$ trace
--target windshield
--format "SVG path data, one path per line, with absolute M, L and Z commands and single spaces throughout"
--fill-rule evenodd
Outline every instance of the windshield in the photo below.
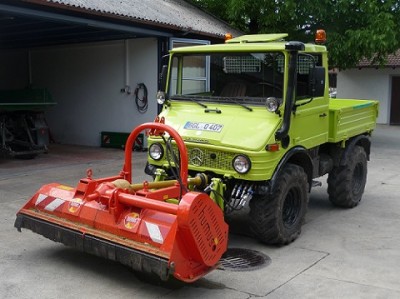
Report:
M 283 53 L 279 52 L 270 52 L 266 53 L 231 53 L 195 54 L 175 55 L 172 62 L 171 77 L 169 88 L 170 99 L 199 98 L 210 101 L 222 101 L 228 99 L 233 99 L 243 101 L 253 101 L 260 102 L 268 97 L 283 98 L 284 63 L 285 59 Z

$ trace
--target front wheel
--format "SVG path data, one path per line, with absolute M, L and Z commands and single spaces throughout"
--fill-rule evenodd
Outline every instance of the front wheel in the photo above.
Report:
M 262 242 L 268 244 L 286 245 L 293 241 L 300 235 L 302 225 L 304 221 L 308 203 L 309 196 L 308 191 L 308 181 L 307 176 L 302 167 L 292 164 L 287 164 L 282 171 L 278 178 L 274 189 L 270 195 L 260 196 L 255 196 L 250 202 L 250 229 L 256 238 Z
M 328 189 L 329 199 L 334 205 L 346 208 L 352 208 L 358 205 L 361 200 L 365 188 L 367 177 L 367 156 L 363 147 L 359 146 L 355 146 L 352 150 L 349 161 L 345 166 L 336 167 L 329 173 L 328 180 Z

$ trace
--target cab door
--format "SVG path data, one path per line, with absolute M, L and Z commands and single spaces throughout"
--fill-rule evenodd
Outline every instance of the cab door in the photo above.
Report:
M 294 106 L 289 134 L 293 145 L 301 145 L 308 149 L 327 142 L 328 141 L 329 119 L 328 73 L 327 69 L 322 67 L 327 65 L 327 61 L 323 62 L 324 54 L 314 55 L 300 53 L 298 57 L 297 82 Z M 316 82 L 318 75 L 326 80 L 320 78 L 319 82 Z

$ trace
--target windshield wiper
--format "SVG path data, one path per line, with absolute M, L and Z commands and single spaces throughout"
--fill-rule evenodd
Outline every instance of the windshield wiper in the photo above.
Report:
M 186 100 L 196 103 L 202 107 L 204 108 L 208 108 L 208 106 L 202 103 L 197 101 L 195 97 L 185 96 L 175 95 L 170 98 L 173 100 Z
M 222 101 L 219 103 L 229 103 L 238 105 L 252 112 L 253 110 L 252 108 L 242 103 L 238 102 L 235 98 L 223 97 L 215 97 L 195 96 L 190 96 L 184 95 L 186 96 L 177 95 L 175 95 L 171 97 L 171 99 L 180 100 L 187 100 L 196 103 L 204 108 L 208 108 L 207 105 L 203 104 L 196 99 L 213 100 L 218 100 Z
M 253 111 L 253 109 L 252 108 L 247 106 L 247 105 L 237 102 L 234 98 L 220 98 L 222 99 L 227 103 L 237 104 L 238 105 L 248 110 L 249 111 Z

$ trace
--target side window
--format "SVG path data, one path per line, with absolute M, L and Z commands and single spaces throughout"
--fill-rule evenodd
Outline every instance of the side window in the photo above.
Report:
M 185 56 L 180 62 L 178 59 L 174 59 L 173 64 L 170 90 L 172 94 L 186 94 L 206 92 L 210 91 L 210 61 L 209 57 L 199 56 Z M 170 40 L 170 48 L 184 47 L 188 46 L 210 44 L 210 41 L 202 40 L 180 39 L 174 38 Z M 182 63 L 182 73 L 178 74 L 178 63 Z M 178 82 L 178 78 L 181 78 L 181 82 Z
M 300 100 L 302 99 L 311 97 L 312 91 L 312 84 L 311 82 L 313 78 L 313 70 L 318 66 L 322 66 L 322 59 L 321 55 L 299 54 L 298 59 L 297 80 L 296 95 L 296 99 Z

